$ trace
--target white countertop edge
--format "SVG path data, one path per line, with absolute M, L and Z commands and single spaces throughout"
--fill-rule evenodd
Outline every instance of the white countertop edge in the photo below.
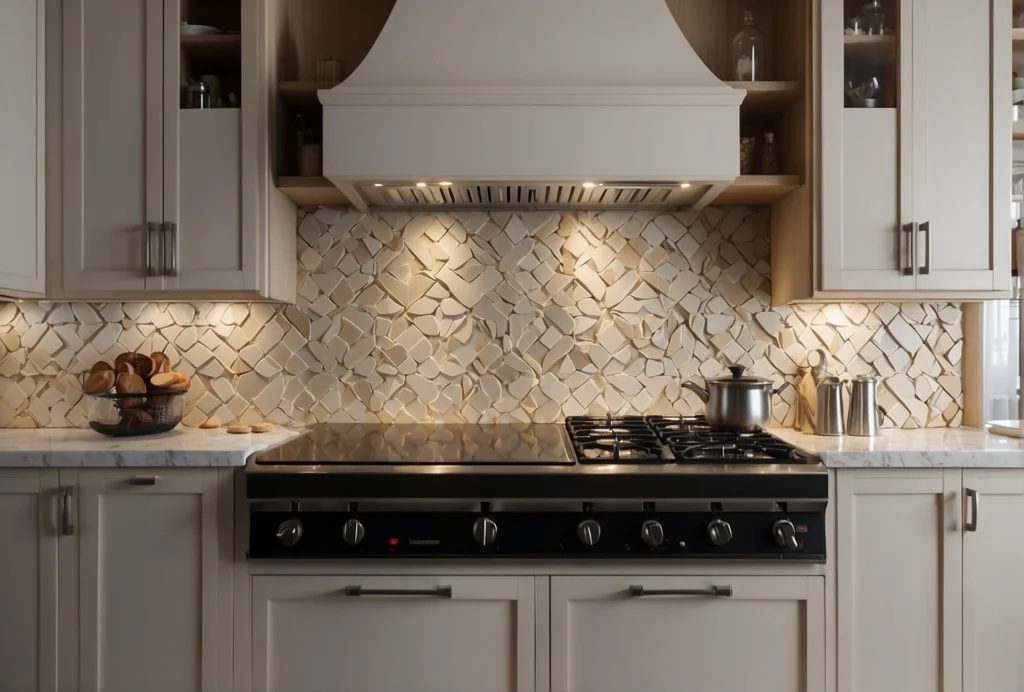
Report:
M 790 444 L 805 454 L 819 459 L 829 468 L 1024 468 L 1024 440 L 992 434 L 978 428 L 930 428 L 916 430 L 884 429 L 881 435 L 871 438 L 847 436 L 839 437 L 825 437 L 805 434 L 789 429 L 770 429 L 770 433 Z
M 105 437 L 91 430 L 77 429 L 0 429 L 0 468 L 32 468 L 203 467 L 243 467 L 251 454 L 287 441 L 305 433 L 304 429 L 276 427 L 268 433 L 233 435 L 223 429 L 205 430 L 190 428 L 179 428 L 164 434 L 131 438 Z

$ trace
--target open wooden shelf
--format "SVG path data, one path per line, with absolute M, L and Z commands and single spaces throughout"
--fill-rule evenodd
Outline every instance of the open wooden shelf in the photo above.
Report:
M 1024 28 L 1012 28 L 1012 38 L 1015 50 L 1018 49 L 1024 49 Z
M 896 45 L 896 35 L 847 35 L 843 37 L 847 56 L 863 56 L 883 54 L 888 55 L 894 54 Z
M 1013 123 L 1013 139 L 1017 141 L 1024 140 L 1024 121 L 1018 121 Z
M 769 113 L 780 112 L 797 102 L 803 97 L 803 84 L 797 81 L 733 82 L 726 82 L 726 84 L 734 88 L 747 90 L 747 94 L 741 107 L 741 113 Z
M 346 206 L 350 203 L 345 196 L 334 184 L 324 177 L 311 177 L 283 176 L 278 178 L 277 187 L 280 191 L 299 206 L 317 206 L 321 205 L 334 206 Z
M 771 205 L 797 189 L 802 185 L 801 177 L 797 175 L 752 175 L 740 177 L 711 203 L 715 206 L 735 205 L 758 206 Z
M 278 95 L 285 102 L 292 105 L 304 107 L 321 106 L 318 96 L 318 91 L 332 88 L 337 85 L 332 82 L 304 81 L 284 81 L 278 83 Z

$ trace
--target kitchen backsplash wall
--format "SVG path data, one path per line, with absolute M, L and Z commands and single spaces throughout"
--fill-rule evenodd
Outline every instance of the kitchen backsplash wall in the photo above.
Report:
M 0 303 L 0 427 L 85 426 L 87 421 L 79 374 L 100 358 L 111 360 L 123 350 L 166 351 L 178 369 L 195 376 L 184 423 L 195 426 L 207 419 L 309 423 L 316 421 L 555 420 L 578 413 L 699 412 L 703 404 L 679 382 L 722 374 L 727 363 L 739 363 L 779 383 L 793 380 L 812 349 L 824 348 L 836 373 L 876 373 L 885 379 L 879 394 L 891 425 L 906 427 L 959 425 L 961 417 L 961 309 L 951 304 L 855 304 L 770 308 L 768 214 L 735 207 L 673 214 L 649 212 L 553 213 L 362 214 L 325 209 L 299 216 L 299 305 L 286 307 L 263 304 L 127 304 Z M 775 422 L 792 424 L 794 392 L 790 387 L 776 400 Z

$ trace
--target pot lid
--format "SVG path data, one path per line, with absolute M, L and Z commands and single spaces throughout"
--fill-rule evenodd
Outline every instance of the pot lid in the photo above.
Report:
M 755 376 L 743 375 L 747 367 L 740 365 L 733 365 L 728 367 L 731 374 L 713 378 L 707 378 L 706 381 L 709 385 L 713 383 L 722 384 L 729 386 L 748 387 L 758 387 L 773 386 L 773 382 L 768 379 Z

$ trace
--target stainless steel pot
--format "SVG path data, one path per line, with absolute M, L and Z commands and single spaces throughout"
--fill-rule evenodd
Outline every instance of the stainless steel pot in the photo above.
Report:
M 682 385 L 698 394 L 705 403 L 705 415 L 711 428 L 750 432 L 764 426 L 771 419 L 772 405 L 771 397 L 787 388 L 791 383 L 785 383 L 776 390 L 771 381 L 763 378 L 743 375 L 745 366 L 735 365 L 729 367 L 730 375 L 706 380 L 707 390 L 692 382 L 686 382 Z

